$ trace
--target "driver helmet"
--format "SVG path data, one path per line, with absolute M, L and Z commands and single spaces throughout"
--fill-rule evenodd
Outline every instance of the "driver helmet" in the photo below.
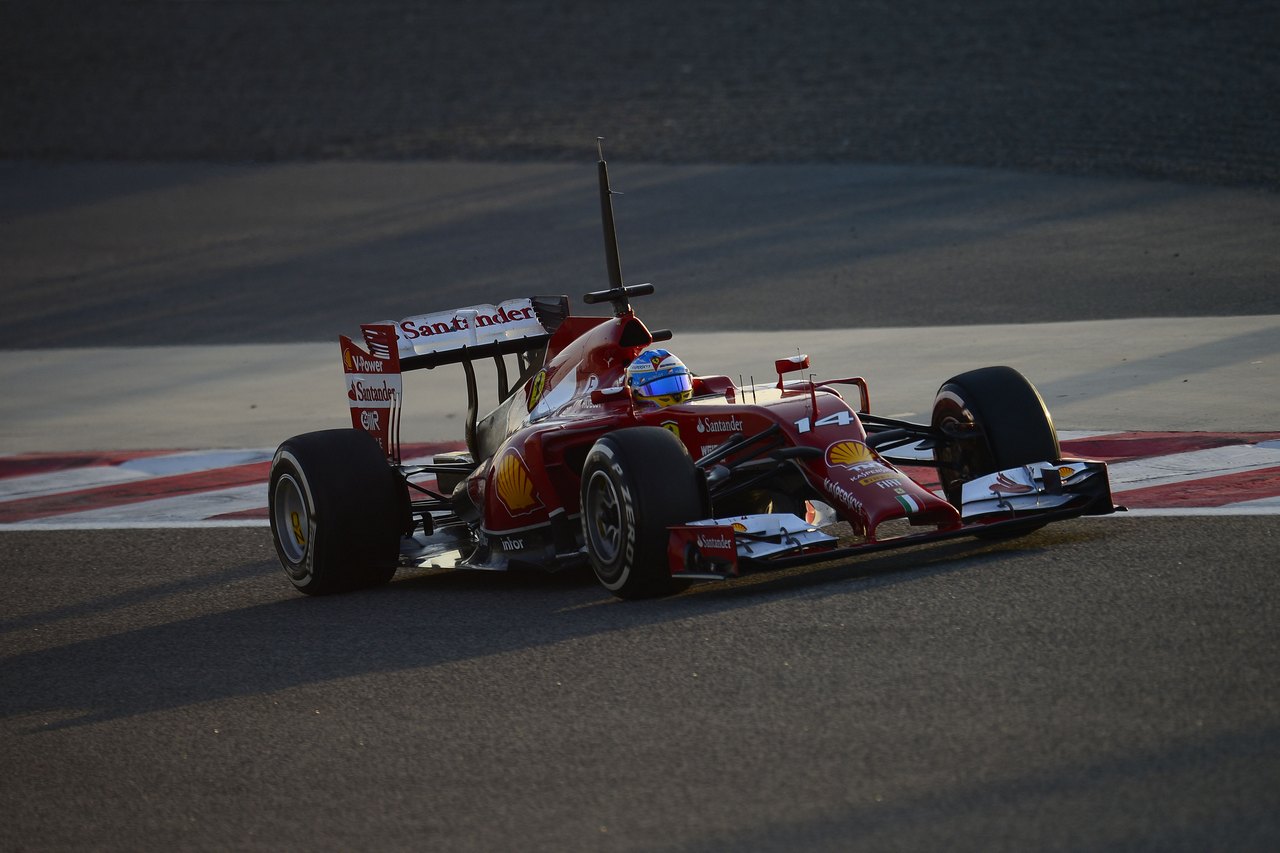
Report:
M 627 382 L 635 399 L 656 404 L 663 407 L 689 400 L 692 396 L 692 375 L 680 359 L 665 349 L 651 349 L 643 352 L 629 365 L 626 372 Z

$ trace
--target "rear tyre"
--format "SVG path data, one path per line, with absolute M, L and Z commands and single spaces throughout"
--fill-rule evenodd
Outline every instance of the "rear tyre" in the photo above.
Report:
M 659 596 L 676 592 L 685 585 L 671 577 L 667 552 L 669 538 L 668 527 L 707 517 L 701 475 L 681 442 L 669 431 L 655 427 L 634 427 L 610 433 L 596 441 L 587 456 L 581 479 L 581 502 L 584 539 L 589 559 L 600 584 L 620 598 L 633 599 Z
M 998 366 L 969 371 L 954 377 L 942 385 L 935 399 L 932 417 L 932 426 L 949 431 L 970 429 L 972 437 L 950 440 L 934 450 L 939 476 L 947 499 L 960 509 L 962 485 L 972 479 L 1004 469 L 1042 461 L 1057 461 L 1062 455 L 1052 419 L 1039 393 L 1029 381 L 1013 368 Z M 1030 521 L 1027 526 L 1011 529 L 1000 535 L 1021 535 L 1044 525 Z
M 307 433 L 289 439 L 280 445 L 273 460 L 269 482 L 269 515 L 275 548 L 286 574 L 297 590 L 310 595 L 332 594 L 389 583 L 397 568 L 400 539 L 407 525 L 408 497 L 404 482 L 388 463 L 376 441 L 369 434 L 352 428 Z

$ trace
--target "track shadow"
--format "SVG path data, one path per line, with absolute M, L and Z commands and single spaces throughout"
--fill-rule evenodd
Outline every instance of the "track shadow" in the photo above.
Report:
M 1015 543 L 992 544 L 956 542 L 705 586 L 668 599 L 624 603 L 610 597 L 585 569 L 556 574 L 437 572 L 414 574 L 383 588 L 342 596 L 309 599 L 286 590 L 272 562 L 258 561 L 216 571 L 201 580 L 165 584 L 135 593 L 123 593 L 13 621 L 19 628 L 35 628 L 64 618 L 98 614 L 162 595 L 192 595 L 233 578 L 272 577 L 239 586 L 251 597 L 280 594 L 277 599 L 16 655 L 0 660 L 0 717 L 54 713 L 63 719 L 32 731 L 84 725 L 221 699 L 262 694 L 360 675 L 425 668 L 667 622 L 760 606 L 781 596 L 799 594 L 850 595 L 876 585 L 909 583 L 947 573 L 985 570 L 1053 546 L 1043 532 Z M 1077 539 L 1094 535 L 1085 528 L 1059 535 Z
M 1280 291 L 1264 286 L 1276 259 L 1258 223 L 1276 210 L 1270 199 L 1174 185 L 1095 181 L 954 168 L 843 166 L 657 166 L 621 164 L 614 172 L 621 246 L 627 277 L 659 285 L 641 314 L 656 327 L 722 330 L 1037 322 L 1143 316 L 1215 316 L 1280 312 Z M 0 332 L 9 347 L 289 342 L 329 339 L 350 324 L 537 292 L 579 295 L 600 285 L 602 254 L 591 153 L 580 166 L 452 164 L 322 164 L 150 171 L 133 165 L 100 166 L 96 184 L 127 186 L 132 173 L 157 184 L 142 200 L 123 195 L 104 210 L 0 221 L 16 252 L 13 280 L 0 296 Z M 68 257 L 61 233 L 84 230 L 89 249 Z M 52 195 L 72 194 L 65 179 L 45 170 Z M 115 251 L 119 231 L 129 235 L 129 252 Z
M 1050 767 L 1036 768 L 1010 778 L 970 778 L 961 771 L 954 782 L 909 794 L 885 797 L 863 795 L 862 802 L 820 817 L 759 826 L 746 819 L 741 832 L 674 846 L 679 851 L 909 849 L 990 850 L 994 831 L 974 828 L 974 815 L 1000 816 L 1003 831 L 1021 837 L 1051 838 L 1064 849 L 1141 850 L 1271 849 L 1280 836 L 1280 822 L 1263 798 L 1239 798 L 1234 788 L 1240 778 L 1260 782 L 1274 776 L 1273 761 L 1279 728 L 1264 724 L 1250 728 L 1170 739 L 1158 746 L 1122 748 L 1091 761 L 1065 761 Z M 1197 792 L 1205 806 L 1199 813 L 1165 814 L 1144 809 L 1146 799 L 1179 787 L 1179 798 Z M 1083 826 L 1077 813 L 1061 804 L 1089 802 L 1093 819 Z

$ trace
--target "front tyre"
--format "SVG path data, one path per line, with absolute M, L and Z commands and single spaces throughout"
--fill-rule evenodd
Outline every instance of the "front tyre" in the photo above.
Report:
M 965 436 L 951 439 L 934 449 L 939 478 L 947 499 L 957 508 L 962 508 L 962 484 L 980 476 L 1036 462 L 1055 461 L 1061 458 L 1061 450 L 1051 417 L 1038 391 L 1022 374 L 1010 367 L 996 366 L 966 372 L 950 379 L 939 390 L 933 407 L 932 426 L 946 433 Z M 1021 535 L 1044 525 L 1033 521 L 1008 531 L 1007 535 Z
M 683 445 L 670 431 L 655 427 L 634 427 L 610 433 L 597 440 L 586 457 L 581 480 L 581 513 L 585 543 L 590 562 L 601 585 L 617 596 L 628 600 L 672 594 L 683 586 L 670 575 L 668 556 L 669 527 L 706 517 L 702 476 Z
M 281 444 L 273 459 L 269 483 L 269 515 L 275 548 L 286 574 L 297 590 L 310 595 L 332 594 L 389 583 L 396 570 L 401 536 L 405 529 L 408 498 L 404 482 L 388 463 L 376 441 L 367 433 L 353 429 L 337 429 L 297 435 Z

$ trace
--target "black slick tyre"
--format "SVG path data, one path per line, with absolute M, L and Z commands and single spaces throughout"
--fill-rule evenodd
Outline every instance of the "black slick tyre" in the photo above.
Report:
M 970 434 L 941 444 L 935 451 L 939 477 L 947 499 L 960 509 L 962 485 L 969 480 L 1004 469 L 1061 458 L 1061 451 L 1052 419 L 1038 391 L 1022 374 L 1010 367 L 994 366 L 971 371 L 955 376 L 942 385 L 935 398 L 931 425 L 953 434 Z M 1020 535 L 1042 525 L 1031 521 L 1026 527 L 1009 531 L 1007 535 Z
M 376 441 L 362 430 L 339 429 L 308 433 L 288 439 L 275 452 L 269 480 L 269 515 L 275 548 L 288 578 L 299 591 L 312 595 L 332 594 L 389 583 L 397 568 L 401 536 L 407 525 L 408 497 L 404 482 L 388 463 Z
M 581 504 L 584 539 L 589 559 L 599 583 L 615 595 L 626 600 L 671 594 L 685 585 L 670 576 L 668 556 L 669 527 L 706 517 L 702 477 L 683 445 L 670 431 L 655 427 L 635 427 L 612 432 L 596 441 L 587 456 L 581 477 Z

